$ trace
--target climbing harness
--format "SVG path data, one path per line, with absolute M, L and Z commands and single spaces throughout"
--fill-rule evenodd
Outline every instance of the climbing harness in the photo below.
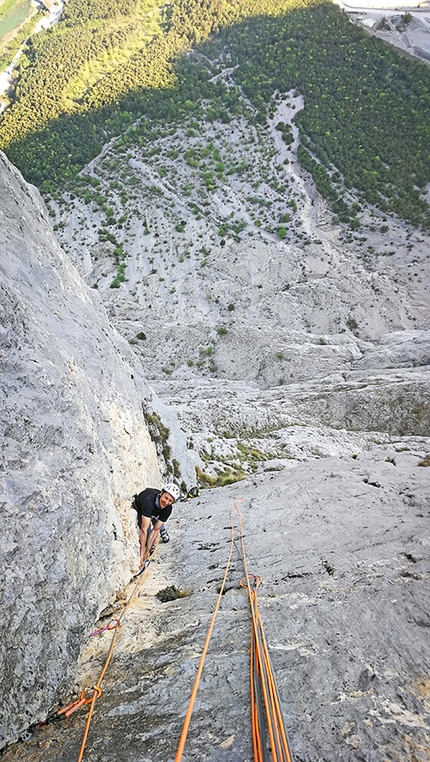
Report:
M 240 500 L 234 500 L 234 505 L 230 513 L 230 523 L 231 535 L 230 548 L 223 579 L 200 660 L 181 734 L 175 762 L 181 762 L 197 692 L 209 644 L 229 570 L 235 539 L 233 512 L 236 511 L 239 519 L 241 547 L 245 574 L 239 585 L 247 588 L 252 617 L 250 663 L 251 717 L 254 762 L 269 762 L 269 753 L 266 735 L 266 726 L 269 739 L 270 752 L 272 762 L 293 762 L 286 733 L 279 696 L 271 663 L 268 649 L 258 608 L 257 590 L 262 580 L 258 575 L 249 575 L 247 565 L 243 534 L 242 517 L 239 508 Z

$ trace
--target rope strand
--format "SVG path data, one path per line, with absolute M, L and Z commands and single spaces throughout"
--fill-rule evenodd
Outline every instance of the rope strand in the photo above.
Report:
M 233 516 L 235 510 L 239 518 L 241 554 L 246 577 L 240 582 L 240 587 L 247 587 L 252 619 L 250 654 L 250 681 L 252 742 L 254 762 L 269 762 L 266 731 L 268 735 L 272 762 L 293 762 L 289 748 L 279 697 L 258 607 L 257 590 L 262 580 L 258 575 L 249 575 L 245 551 L 242 518 L 239 508 L 240 500 L 233 500 L 234 505 L 230 512 L 230 524 L 231 536 L 229 552 L 222 583 L 201 656 L 182 730 L 175 762 L 181 762 L 197 692 L 209 644 L 231 562 L 233 548 L 236 546 Z
M 92 632 L 89 636 L 89 638 L 107 631 L 113 631 L 110 646 L 101 672 L 96 684 L 92 688 L 87 688 L 82 691 L 79 698 L 56 712 L 52 719 L 56 719 L 62 717 L 68 717 L 79 708 L 88 704 L 90 705 L 86 721 L 83 737 L 80 748 L 77 762 L 82 762 L 96 700 L 102 696 L 101 684 L 110 662 L 119 628 L 121 624 L 126 612 L 142 586 L 150 563 L 149 559 L 145 561 L 138 581 L 123 608 L 118 618 L 113 618 L 106 626 Z M 40 723 L 41 728 L 51 720 L 47 719 L 46 723 Z M 91 690 L 93 691 L 92 695 L 87 697 L 87 693 Z
M 230 548 L 228 558 L 225 569 L 224 575 L 215 607 L 206 638 L 201 656 L 190 699 L 181 734 L 177 752 L 174 762 L 181 762 L 195 701 L 196 696 L 204 664 L 205 659 L 213 629 L 223 593 L 230 565 L 234 544 L 234 528 L 232 518 L 232 510 L 230 516 L 230 526 L 232 535 L 230 543 Z

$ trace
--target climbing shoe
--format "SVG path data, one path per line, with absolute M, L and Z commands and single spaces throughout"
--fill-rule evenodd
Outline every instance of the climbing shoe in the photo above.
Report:
M 160 531 L 160 536 L 163 543 L 165 543 L 169 542 L 170 538 L 170 537 L 165 527 L 163 526 Z
M 151 548 L 149 554 L 150 555 L 151 555 L 155 552 L 156 548 L 156 543 L 154 543 Z

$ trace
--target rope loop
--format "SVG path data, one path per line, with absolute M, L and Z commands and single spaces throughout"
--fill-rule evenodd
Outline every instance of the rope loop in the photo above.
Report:
M 139 572 L 135 575 L 135 579 L 136 578 L 142 575 L 146 570 L 149 566 L 151 562 L 151 558 L 150 560 L 149 558 L 145 560 L 142 567 Z
M 107 630 L 111 630 L 116 629 L 116 628 L 121 626 L 121 621 L 117 618 L 113 618 L 109 623 L 107 627 Z
M 93 637 L 106 631 L 109 631 L 114 629 L 117 627 L 121 626 L 121 621 L 117 618 L 112 618 L 107 625 L 90 633 L 89 638 Z
M 63 715 L 67 718 L 78 709 L 88 703 L 92 700 L 92 696 L 87 697 L 87 692 L 92 688 L 85 688 L 81 693 L 78 699 L 64 707 L 58 710 L 55 714 L 56 717 Z
M 68 717 L 74 712 L 81 707 L 90 704 L 82 741 L 77 762 L 82 762 L 93 712 L 97 698 L 101 698 L 102 692 L 100 686 L 110 662 L 112 655 L 114 646 L 118 632 L 126 613 L 141 589 L 149 566 L 151 562 L 150 559 L 146 559 L 140 571 L 134 578 L 136 581 L 134 589 L 123 607 L 121 612 L 118 618 L 112 618 L 106 626 L 92 632 L 89 638 L 106 631 L 113 631 L 110 646 L 104 664 L 97 682 L 92 688 L 85 688 L 81 693 L 78 699 L 65 706 L 60 709 L 45 722 L 39 723 L 38 727 L 43 727 L 53 720 L 63 717 Z
M 244 588 L 248 588 L 248 579 L 249 581 L 249 585 L 252 590 L 257 590 L 262 583 L 262 577 L 259 575 L 248 575 L 248 578 L 246 577 L 242 578 L 239 583 L 240 587 Z

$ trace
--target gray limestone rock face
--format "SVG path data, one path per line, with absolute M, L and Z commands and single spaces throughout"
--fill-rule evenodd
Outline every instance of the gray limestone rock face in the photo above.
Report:
M 148 390 L 126 342 L 111 328 L 97 294 L 88 289 L 55 240 L 44 205 L 36 189 L 27 185 L 17 171 L 0 155 L 1 230 L 0 234 L 1 468 L 0 502 L 1 560 L 1 618 L 0 673 L 2 677 L 2 697 L 0 717 L 0 747 L 19 736 L 31 723 L 42 719 L 70 680 L 88 631 L 101 609 L 130 578 L 130 571 L 138 562 L 137 533 L 129 499 L 137 489 L 161 483 L 155 450 L 144 421 L 141 402 Z
M 159 547 L 139 594 L 124 618 L 93 718 L 83 759 L 89 762 L 173 762 L 198 666 L 227 561 L 230 544 L 230 512 L 236 499 L 242 515 L 244 543 L 249 573 L 261 575 L 262 583 L 258 589 L 259 609 L 277 683 L 294 762 L 427 762 L 430 745 L 429 712 L 429 511 L 430 483 L 425 466 L 420 465 L 429 441 L 404 440 L 396 446 L 384 445 L 354 456 L 324 458 L 279 474 L 260 474 L 245 482 L 209 491 L 175 507 L 170 544 Z M 251 617 L 247 593 L 239 584 L 245 575 L 238 518 L 233 510 L 235 537 L 232 560 L 205 662 L 182 761 L 248 762 L 253 758 L 250 720 L 249 653 Z M 36 731 L 26 743 L 5 751 L 4 762 L 76 762 L 85 726 L 85 710 Z M 96 681 L 112 638 L 107 631 L 91 641 L 83 657 L 75 695 Z M 162 604 L 155 594 L 168 585 L 175 585 L 185 596 Z

